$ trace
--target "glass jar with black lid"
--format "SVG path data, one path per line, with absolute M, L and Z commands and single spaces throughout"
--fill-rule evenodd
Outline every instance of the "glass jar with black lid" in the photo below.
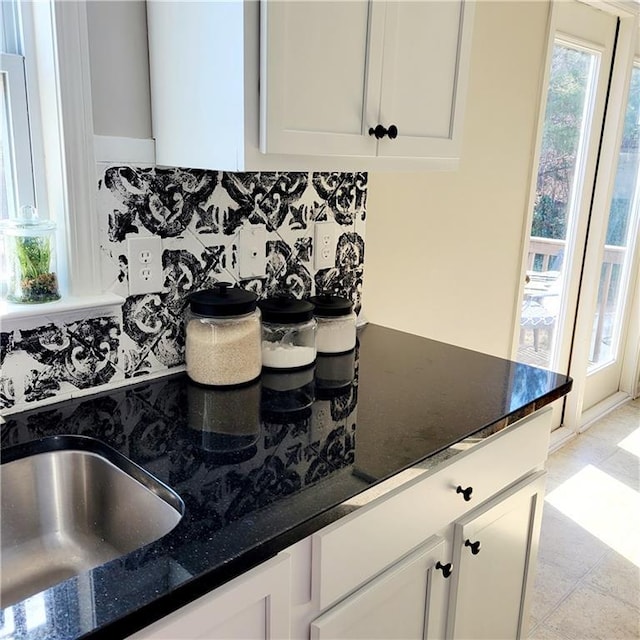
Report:
M 264 299 L 258 303 L 262 316 L 262 363 L 264 367 L 275 369 L 296 369 L 312 365 L 316 358 L 315 336 L 316 332 L 316 321 L 313 315 L 313 306 L 310 302 L 282 296 Z
M 325 294 L 309 297 L 309 301 L 314 305 L 314 315 L 317 321 L 317 329 L 316 342 L 317 352 L 321 354 L 340 354 L 347 353 L 355 348 L 356 342 L 356 315 L 353 309 L 353 303 L 346 298 Z
M 227 386 L 243 384 L 254 380 L 259 377 L 261 369 L 261 343 L 260 312 L 257 306 L 257 296 L 252 292 L 233 286 L 226 282 L 217 282 L 212 289 L 195 292 L 189 296 L 189 307 L 186 317 L 186 345 L 185 354 L 187 375 L 195 382 L 206 385 L 217 386 Z

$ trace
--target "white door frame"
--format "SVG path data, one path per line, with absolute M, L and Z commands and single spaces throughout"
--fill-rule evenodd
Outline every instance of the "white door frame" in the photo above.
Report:
M 566 427 L 575 432 L 583 431 L 598 418 L 628 399 L 634 392 L 633 388 L 623 389 L 588 410 L 583 410 L 593 322 L 596 309 L 601 267 L 608 222 L 608 214 L 615 182 L 619 151 L 624 125 L 624 117 L 607 117 L 605 121 L 600 152 L 599 167 L 612 167 L 607 173 L 600 172 L 596 181 L 592 206 L 592 211 L 605 213 L 605 215 L 592 215 L 586 249 L 581 291 L 574 334 L 571 364 L 569 373 L 574 379 L 574 389 L 567 398 L 563 423 Z M 616 55 L 613 66 L 607 111 L 611 113 L 624 115 L 628 99 L 629 81 L 635 58 L 638 29 L 637 14 L 618 9 L 620 21 Z M 634 346 L 625 342 L 632 306 L 628 303 L 622 323 L 620 358 L 627 361 Z M 631 273 L 637 273 L 639 255 L 637 237 L 635 247 L 631 246 L 632 256 Z M 630 299 L 634 298 L 634 291 L 630 290 Z M 639 353 L 637 344 L 634 352 Z
M 569 374 L 574 380 L 572 392 L 566 397 L 562 426 L 552 433 L 551 448 L 556 448 L 579 432 L 585 429 L 596 419 L 640 392 L 640 251 L 636 251 L 634 261 L 630 288 L 632 303 L 628 305 L 622 336 L 624 360 L 619 393 L 587 412 L 582 410 L 587 372 L 591 333 L 596 306 L 603 245 L 602 239 L 606 233 L 608 220 L 591 219 L 574 336 Z M 620 18 L 620 25 L 608 103 L 608 114 L 612 109 L 624 113 L 628 94 L 628 84 L 637 45 L 640 8 L 627 3 L 582 0 L 583 4 L 588 4 Z M 527 251 L 536 194 L 536 175 L 539 163 L 551 61 L 555 39 L 560 35 L 558 27 L 558 5 L 554 2 L 551 13 L 544 76 L 542 80 L 541 99 L 535 148 L 532 161 L 530 186 L 527 213 L 523 230 L 521 273 L 525 274 L 527 266 Z M 605 125 L 599 165 L 615 168 L 624 119 L 609 118 Z M 524 287 L 524 276 L 521 280 L 516 303 L 512 355 L 515 360 L 519 344 L 520 308 Z M 604 210 L 608 212 L 615 171 L 606 178 L 606 187 L 596 186 L 594 209 L 599 199 L 604 202 Z M 554 404 L 554 412 L 558 420 L 563 404 L 562 399 Z M 636 247 L 640 244 L 638 237 Z
M 620 390 L 632 398 L 640 397 L 640 224 L 637 225 L 635 243 L 635 261 L 631 268 L 631 276 L 629 282 L 629 304 L 626 328 L 626 336 L 623 332 L 621 339 L 623 344 L 622 369 L 620 383 Z M 640 65 L 640 8 L 636 16 L 635 45 L 635 66 Z

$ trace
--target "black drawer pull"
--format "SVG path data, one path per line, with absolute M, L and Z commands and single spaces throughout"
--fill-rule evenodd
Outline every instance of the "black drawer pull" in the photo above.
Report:
M 464 489 L 463 490 L 462 486 L 458 485 L 456 489 L 456 493 L 461 494 L 462 494 L 465 501 L 470 501 L 473 490 L 473 488 L 472 487 L 468 487 Z
M 473 555 L 477 555 L 480 551 L 481 545 L 480 541 L 476 541 L 472 543 L 469 539 L 467 539 L 464 544 L 465 546 L 470 548 L 471 552 Z
M 451 575 L 452 571 L 452 563 L 448 563 L 443 565 L 440 561 L 438 561 L 435 566 L 435 568 L 441 570 L 444 578 L 448 578 Z
M 398 134 L 398 130 L 396 126 L 392 124 L 388 129 L 381 124 L 379 124 L 374 128 L 370 127 L 368 132 L 370 136 L 375 136 L 377 140 L 383 138 L 388 135 L 389 139 L 395 139 Z

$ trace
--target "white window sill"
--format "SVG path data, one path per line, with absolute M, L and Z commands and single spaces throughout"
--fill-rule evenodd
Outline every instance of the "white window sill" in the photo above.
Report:
M 5 301 L 0 301 L 0 320 L 3 324 L 8 321 L 14 321 L 24 319 L 32 320 L 42 316 L 44 322 L 49 322 L 51 318 L 59 315 L 88 310 L 94 310 L 104 307 L 122 306 L 125 300 L 122 296 L 111 293 L 98 294 L 100 295 L 78 297 L 68 296 L 57 301 L 40 304 L 16 304 Z

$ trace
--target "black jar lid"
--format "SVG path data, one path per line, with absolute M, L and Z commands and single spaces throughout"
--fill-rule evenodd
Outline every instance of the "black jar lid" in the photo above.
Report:
M 342 297 L 325 294 L 310 297 L 309 300 L 315 307 L 315 314 L 321 316 L 342 316 L 350 314 L 353 308 L 353 303 L 349 300 Z
M 258 303 L 262 316 L 262 320 L 266 322 L 289 324 L 304 322 L 313 319 L 314 306 L 310 302 L 282 296 L 264 299 Z
M 190 310 L 194 313 L 202 316 L 225 317 L 247 314 L 255 310 L 257 305 L 257 296 L 252 292 L 233 286 L 227 282 L 218 282 L 213 285 L 213 288 L 192 293 L 189 297 Z

